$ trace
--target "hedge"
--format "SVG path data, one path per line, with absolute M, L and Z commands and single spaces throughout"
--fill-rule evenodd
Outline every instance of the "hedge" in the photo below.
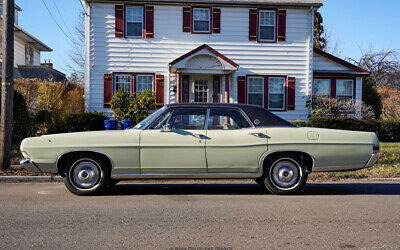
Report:
M 89 131 L 104 130 L 104 120 L 108 119 L 104 114 L 95 112 L 83 112 L 85 113 L 65 114 L 61 115 L 61 117 L 53 121 L 48 130 L 47 133 L 51 134 L 54 133 L 65 133 L 72 132 Z
M 370 120 L 360 120 L 353 118 L 339 118 L 313 117 L 308 120 L 308 123 L 301 121 L 292 121 L 292 123 L 298 126 L 303 127 L 311 127 L 324 128 L 335 129 L 348 130 L 359 131 L 376 132 L 380 140 L 384 142 L 400 142 L 400 120 L 386 120 L 382 121 Z

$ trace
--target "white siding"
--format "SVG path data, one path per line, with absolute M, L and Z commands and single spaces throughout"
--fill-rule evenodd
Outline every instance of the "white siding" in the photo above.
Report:
M 33 65 L 40 65 L 40 59 L 41 61 L 40 55 L 40 51 L 39 51 L 35 49 L 33 51 Z
M 323 70 L 336 71 L 350 71 L 349 68 L 346 67 L 340 64 L 314 53 L 314 57 L 313 61 L 314 65 L 314 70 L 317 71 Z
M 25 45 L 22 43 L 16 40 L 14 40 L 14 64 L 15 68 L 17 65 L 25 65 Z
M 232 102 L 236 102 L 237 92 L 237 76 L 246 74 L 285 75 L 296 77 L 296 111 L 277 112 L 277 114 L 287 119 L 306 119 L 308 112 L 305 107 L 310 78 L 309 71 L 311 18 L 310 9 L 287 9 L 287 41 L 276 43 L 259 43 L 248 40 L 249 8 L 221 8 L 221 34 L 194 34 L 182 32 L 182 6 L 173 6 L 159 5 L 155 6 L 154 30 L 155 34 L 154 39 L 131 39 L 114 37 L 114 5 L 91 3 L 90 32 L 89 64 L 94 67 L 86 67 L 90 76 L 88 90 L 86 94 L 90 110 L 104 111 L 103 106 L 103 74 L 114 72 L 149 72 L 165 75 L 165 102 L 175 101 L 174 92 L 170 92 L 171 86 L 175 84 L 175 76 L 169 73 L 168 65 L 171 61 L 203 44 L 207 44 L 238 64 L 240 68 L 233 76 L 230 96 Z

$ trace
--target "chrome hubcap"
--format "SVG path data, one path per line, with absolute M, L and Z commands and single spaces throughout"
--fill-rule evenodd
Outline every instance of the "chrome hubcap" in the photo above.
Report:
M 79 188 L 83 188 L 87 189 L 92 187 L 96 185 L 98 182 L 100 178 L 100 173 L 99 169 L 97 165 L 91 162 L 87 161 L 85 161 L 78 163 L 73 169 L 72 175 L 73 179 L 73 181 Z
M 273 182 L 277 184 L 277 185 L 281 187 L 286 188 L 290 187 L 298 182 L 299 177 L 300 173 L 299 172 L 299 168 L 294 163 L 290 161 L 284 160 L 285 161 L 280 161 L 274 165 L 272 171 L 271 170 Z

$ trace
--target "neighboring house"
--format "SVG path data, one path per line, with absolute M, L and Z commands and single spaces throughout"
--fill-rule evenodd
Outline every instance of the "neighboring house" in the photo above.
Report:
M 93 111 L 111 112 L 109 104 L 113 94 L 120 90 L 132 93 L 148 89 L 155 92 L 158 106 L 169 103 L 208 102 L 248 103 L 262 106 L 287 120 L 307 119 L 311 111 L 306 106 L 306 102 L 314 89 L 317 94 L 328 94 L 334 97 L 361 99 L 362 79 L 368 72 L 329 54 L 313 48 L 314 11 L 322 5 L 322 0 L 226 0 L 222 1 L 194 0 L 128 1 L 96 0 L 85 0 L 86 19 L 85 24 L 86 32 L 85 100 L 86 110 Z
M 21 11 L 21 8 L 16 5 L 15 6 L 14 39 L 14 79 L 23 78 L 38 78 L 42 80 L 48 80 L 53 79 L 57 81 L 66 81 L 66 75 L 54 69 L 51 63 L 45 63 L 41 64 L 41 52 L 49 52 L 53 50 L 48 46 L 20 27 L 18 25 L 19 12 Z M 2 55 L 0 54 L 0 66 L 2 62 Z M 2 13 L 2 4 L 0 4 L 0 13 Z M 1 54 L 1 45 L 0 43 L 0 52 Z M 2 17 L 1 15 L 0 19 L 1 21 Z M 2 29 L 1 25 L 0 29 Z

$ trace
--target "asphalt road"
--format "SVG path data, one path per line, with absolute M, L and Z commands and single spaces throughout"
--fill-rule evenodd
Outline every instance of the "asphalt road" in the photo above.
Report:
M 0 249 L 106 249 L 111 248 L 144 249 L 289 249 L 400 249 L 400 183 L 348 183 L 308 184 L 304 195 L 294 196 L 280 196 L 265 194 L 255 183 L 232 184 L 118 184 L 107 196 L 81 197 L 69 193 L 61 183 L 0 183 Z

